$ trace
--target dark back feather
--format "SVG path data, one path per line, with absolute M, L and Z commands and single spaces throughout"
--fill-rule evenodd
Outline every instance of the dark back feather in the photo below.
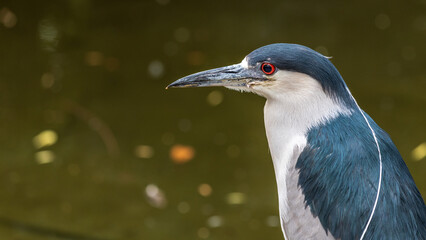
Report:
M 331 232 L 336 239 L 359 239 L 365 227 L 372 210 L 376 196 L 379 177 L 379 165 L 378 152 L 371 132 L 359 110 L 350 116 L 340 116 L 326 123 L 311 129 L 308 134 L 308 143 L 298 159 L 296 166 L 300 173 L 299 184 L 305 197 L 306 205 L 309 205 L 314 216 L 318 216 L 324 228 Z M 426 207 L 422 198 L 406 165 L 389 136 L 364 112 L 375 132 L 381 149 L 383 168 L 382 185 L 376 210 L 364 239 L 426 239 Z

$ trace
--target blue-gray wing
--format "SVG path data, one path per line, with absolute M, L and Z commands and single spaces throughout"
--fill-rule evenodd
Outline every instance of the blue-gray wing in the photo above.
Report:
M 337 239 L 359 239 L 368 221 L 376 198 L 380 170 L 379 165 L 378 151 L 371 132 L 361 114 L 354 114 L 350 116 L 341 116 L 326 123 L 310 130 L 308 134 L 308 143 L 298 158 L 296 165 L 298 172 L 298 184 L 304 197 L 305 206 L 309 208 L 313 216 L 317 216 L 323 227 Z M 376 210 L 364 239 L 426 239 L 426 206 L 410 174 L 408 169 L 395 146 L 389 137 L 370 117 L 366 115 L 377 136 L 382 155 L 382 185 Z

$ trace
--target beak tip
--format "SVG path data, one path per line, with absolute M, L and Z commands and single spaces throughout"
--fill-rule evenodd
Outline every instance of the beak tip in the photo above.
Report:
M 178 86 L 178 84 L 177 84 L 174 82 L 172 83 L 168 85 L 167 85 L 165 89 L 168 90 L 166 89 L 174 88 Z
M 177 87 L 181 87 L 182 83 L 181 82 L 182 80 L 180 79 L 178 80 L 173 82 L 168 85 L 167 85 L 165 89 L 175 88 Z

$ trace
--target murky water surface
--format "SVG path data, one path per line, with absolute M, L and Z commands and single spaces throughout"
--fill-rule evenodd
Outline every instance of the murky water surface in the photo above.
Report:
M 292 42 L 306 45 L 332 58 L 361 106 L 389 133 L 400 150 L 422 193 L 426 195 L 426 1 L 356 1 L 352 3 L 307 1 L 279 1 L 259 2 L 150 0 L 100 1 L 67 0 L 61 1 L 10 1 L 0 1 L 0 235 L 2 239 L 257 239 L 283 239 L 279 226 L 275 180 L 263 126 L 263 99 L 255 95 L 239 93 L 220 88 L 165 90 L 167 84 L 185 75 L 198 71 L 240 62 L 244 56 L 257 47 L 276 42 Z

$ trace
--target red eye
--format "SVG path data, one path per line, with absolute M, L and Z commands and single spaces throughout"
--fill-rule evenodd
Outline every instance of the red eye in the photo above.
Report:
M 270 63 L 264 63 L 261 65 L 261 69 L 266 75 L 270 75 L 274 73 L 275 71 L 275 66 Z

